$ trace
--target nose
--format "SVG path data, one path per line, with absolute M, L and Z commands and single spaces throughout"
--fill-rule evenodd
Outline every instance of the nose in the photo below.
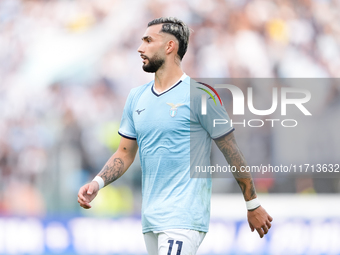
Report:
M 144 53 L 144 50 L 143 43 L 142 43 L 137 50 L 139 53 Z

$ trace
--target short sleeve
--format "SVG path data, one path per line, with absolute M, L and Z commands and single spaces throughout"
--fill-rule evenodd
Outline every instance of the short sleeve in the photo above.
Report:
M 137 135 L 136 134 L 135 127 L 133 119 L 133 106 L 134 90 L 132 90 L 129 95 L 126 102 L 123 113 L 121 121 L 120 126 L 118 133 L 123 137 L 130 139 L 136 140 Z
M 217 139 L 235 130 L 234 129 L 231 124 L 232 124 L 228 114 L 223 104 L 221 105 L 220 101 L 216 98 L 212 99 L 212 98 L 208 96 L 206 106 L 207 106 L 206 115 L 201 114 L 201 104 L 202 106 L 201 98 L 196 98 L 196 106 L 198 106 L 196 109 L 197 118 L 202 126 L 209 134 L 212 139 Z

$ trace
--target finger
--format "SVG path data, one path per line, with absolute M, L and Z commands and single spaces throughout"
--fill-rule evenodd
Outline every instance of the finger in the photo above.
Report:
M 261 238 L 264 236 L 264 232 L 263 232 L 262 228 L 257 228 L 259 229 L 256 229 L 258 233 Z
M 81 188 L 78 193 L 78 196 L 81 200 L 86 201 L 85 196 L 84 198 L 83 194 L 85 190 L 84 188 Z
M 81 205 L 86 203 L 86 201 L 84 201 L 79 198 L 78 199 L 78 203 L 81 204 Z
M 89 209 L 92 208 L 88 205 L 83 204 L 83 205 L 80 206 L 85 209 Z
M 91 207 L 91 205 L 89 204 L 84 204 L 82 207 L 85 209 L 90 209 Z
M 80 199 L 81 198 L 78 198 L 78 202 L 82 208 L 85 204 L 85 202 Z
M 268 214 L 268 218 L 271 223 L 273 219 L 270 215 L 269 216 Z
M 79 195 L 78 198 L 85 203 L 88 202 L 88 199 L 83 196 L 84 195 Z
M 268 221 L 266 221 L 266 224 L 269 230 L 271 227 L 271 223 Z
M 249 226 L 252 232 L 254 231 L 254 228 L 250 222 L 248 222 L 249 224 Z
M 90 209 L 91 207 L 91 205 L 89 203 L 85 202 L 81 201 L 83 200 L 78 199 L 78 204 L 79 202 L 80 206 L 86 209 Z
M 262 228 L 264 232 L 264 234 L 267 234 L 268 232 L 268 228 L 265 224 Z
M 87 203 L 83 203 L 79 205 L 85 209 L 90 209 L 91 207 L 91 205 Z
M 93 192 L 93 185 L 90 184 L 88 190 L 87 189 L 87 194 L 91 195 Z

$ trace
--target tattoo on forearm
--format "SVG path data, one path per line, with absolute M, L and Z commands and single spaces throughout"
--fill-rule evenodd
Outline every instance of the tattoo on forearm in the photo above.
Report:
M 251 178 L 239 178 L 235 177 L 237 182 L 239 185 L 241 189 L 246 201 L 252 200 L 252 199 L 256 198 L 256 193 L 255 188 L 253 182 Z M 248 186 L 249 188 L 246 187 Z
M 119 158 L 115 158 L 114 157 L 113 162 L 109 162 L 105 165 L 103 169 L 98 175 L 104 180 L 105 186 L 112 182 L 116 180 L 123 174 L 124 164 L 123 160 Z
M 215 141 L 217 145 L 230 165 L 236 167 L 237 171 L 233 174 L 242 191 L 243 194 L 246 201 L 256 198 L 256 194 L 254 185 L 251 174 L 248 172 L 241 172 L 241 166 L 246 166 L 247 164 L 242 153 L 238 147 L 233 133 L 232 133 L 216 140 Z

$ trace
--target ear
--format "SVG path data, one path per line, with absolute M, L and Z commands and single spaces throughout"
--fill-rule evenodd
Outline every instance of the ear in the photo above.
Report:
M 177 46 L 174 40 L 169 40 L 166 45 L 166 54 L 172 54 L 170 53 L 175 52 Z

